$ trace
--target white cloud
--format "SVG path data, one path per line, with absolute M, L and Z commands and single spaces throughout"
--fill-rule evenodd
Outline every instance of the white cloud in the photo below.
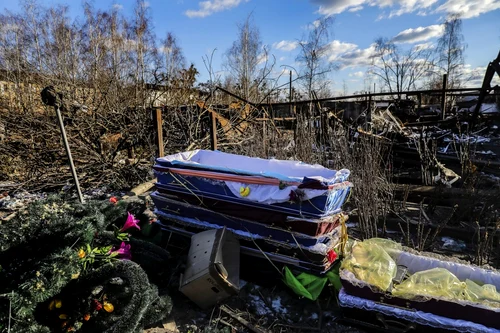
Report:
M 390 12 L 389 17 L 390 18 L 394 16 L 400 16 L 407 13 L 411 13 L 417 10 L 420 15 L 425 15 L 427 10 L 439 0 L 403 0 L 399 1 L 395 1 L 384 1 L 387 2 L 391 2 L 391 8 L 395 4 L 400 4 L 399 8 Z
M 353 68 L 357 67 L 370 66 L 372 62 L 372 58 L 376 55 L 376 44 L 371 44 L 368 48 L 362 49 L 358 48 L 352 51 L 343 54 L 337 59 L 340 64 L 340 68 L 341 70 L 346 68 L 353 67 Z
M 350 72 L 349 77 L 357 77 L 359 78 L 364 76 L 364 72 L 362 71 L 356 71 L 358 72 L 351 73 Z
M 311 0 L 312 3 L 319 6 L 318 13 L 325 15 L 330 15 L 339 14 L 347 10 L 353 12 L 362 9 L 364 5 L 375 6 L 381 8 L 389 7 L 394 9 L 390 12 L 389 17 L 397 16 L 419 10 L 420 11 L 428 9 L 439 0 Z
M 429 39 L 437 37 L 442 35 L 444 31 L 444 25 L 433 25 L 425 27 L 410 28 L 403 31 L 396 35 L 392 40 L 393 42 L 398 43 L 414 43 L 428 40 Z
M 462 18 L 466 19 L 469 18 L 476 17 L 484 13 L 495 10 L 500 9 L 500 0 L 448 0 L 437 8 L 435 12 L 444 12 L 450 14 L 460 14 Z
M 119 4 L 113 4 L 112 8 L 116 10 L 120 10 L 123 9 L 123 5 Z
M 202 18 L 214 14 L 214 13 L 230 9 L 238 6 L 240 3 L 250 1 L 248 0 L 208 0 L 199 2 L 199 10 L 186 10 L 185 15 L 191 18 L 198 17 Z
M 485 66 L 481 66 L 473 68 L 470 64 L 466 64 L 459 70 L 460 78 L 463 82 L 463 87 L 471 87 L 475 88 L 477 87 L 481 87 L 487 67 Z M 497 75 L 495 75 L 491 83 L 491 86 L 500 85 L 500 77 Z
M 498 9 L 500 9 L 500 0 L 310 0 L 312 4 L 318 6 L 318 13 L 324 15 L 332 15 L 339 14 L 346 11 L 354 12 L 368 6 L 377 7 L 381 9 L 387 9 L 388 14 L 383 13 L 380 18 L 388 18 L 414 12 L 418 15 L 423 16 L 433 12 L 449 14 L 461 14 L 462 18 L 467 18 L 476 17 L 484 13 Z
M 355 6 L 357 7 L 353 7 L 348 10 L 350 12 L 355 12 L 359 11 L 363 9 L 363 6 Z
M 283 56 L 279 58 L 279 61 L 283 61 L 287 58 L 284 56 Z
M 435 46 L 431 43 L 422 43 L 420 44 L 416 44 L 414 47 L 414 48 L 416 51 L 430 49 L 434 47 Z
M 297 48 L 299 44 L 297 41 L 289 41 L 283 40 L 277 43 L 273 43 L 273 47 L 276 49 L 277 49 L 285 51 L 291 51 Z
M 341 55 L 354 50 L 358 47 L 356 46 L 358 45 L 350 43 L 342 42 L 338 40 L 333 40 L 333 41 L 329 43 L 326 47 L 325 53 L 328 58 L 329 61 L 332 62 L 338 60 Z
M 257 62 L 259 65 L 264 63 L 268 61 L 269 57 L 267 53 L 265 52 L 261 53 L 258 57 Z
M 318 13 L 325 15 L 331 15 L 338 14 L 342 12 L 351 8 L 358 7 L 363 4 L 369 2 L 366 0 L 311 0 L 314 5 L 319 5 Z

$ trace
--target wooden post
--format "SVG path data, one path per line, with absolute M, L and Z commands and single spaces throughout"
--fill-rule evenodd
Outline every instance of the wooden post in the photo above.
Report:
M 442 118 L 443 121 L 445 118 L 446 98 L 447 80 L 447 74 L 443 74 L 442 94 L 441 99 Z
M 365 123 L 367 122 L 371 122 L 371 111 L 372 107 L 371 109 L 372 99 L 372 95 L 370 94 L 368 98 L 368 105 L 367 112 L 366 116 Z
M 164 156 L 163 132 L 162 121 L 162 109 L 159 107 L 157 107 L 152 110 L 153 116 L 153 121 L 156 133 L 156 137 L 157 155 L 158 158 Z
M 216 118 L 213 112 L 210 112 L 210 121 L 211 123 L 210 128 L 211 150 L 217 150 L 217 127 Z
M 290 69 L 289 75 L 290 73 L 289 86 L 289 94 L 290 110 L 290 115 L 294 114 L 292 112 L 293 108 L 292 103 L 293 98 L 292 95 L 292 72 Z
M 417 111 L 420 115 L 420 111 L 422 106 L 422 94 L 420 93 L 419 92 L 417 96 L 418 100 L 418 107 Z
M 267 138 L 267 132 L 266 134 L 267 128 L 267 118 L 265 113 L 264 115 L 264 119 L 262 123 L 263 123 L 262 133 L 263 137 L 263 147 L 265 158 L 267 158 L 267 148 L 266 144 Z

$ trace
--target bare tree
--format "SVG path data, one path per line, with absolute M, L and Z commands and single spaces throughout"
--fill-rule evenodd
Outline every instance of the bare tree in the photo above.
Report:
M 447 74 L 447 88 L 456 88 L 460 87 L 462 74 L 461 70 L 464 64 L 464 53 L 467 47 L 462 32 L 462 21 L 459 15 L 455 14 L 447 18 L 444 24 L 444 34 L 438 39 L 436 51 L 437 55 L 437 64 L 442 72 Z
M 334 64 L 327 59 L 328 49 L 328 44 L 331 32 L 331 28 L 333 23 L 333 17 L 329 16 L 318 19 L 312 24 L 312 28 L 304 41 L 299 42 L 300 48 L 300 52 L 296 59 L 301 65 L 300 75 L 302 83 L 308 97 L 313 98 L 313 91 L 319 93 L 327 88 L 329 82 L 326 80 L 327 74 L 335 68 Z
M 263 46 L 261 39 L 259 30 L 252 21 L 252 15 L 249 15 L 243 24 L 238 25 L 238 38 L 233 43 L 230 49 L 226 52 L 224 66 L 226 70 L 230 72 L 228 75 L 233 77 L 237 85 L 237 92 L 244 98 L 248 100 L 257 100 L 259 96 L 260 85 L 266 80 L 274 67 L 275 61 L 270 61 L 270 56 L 267 47 Z
M 370 73 L 379 78 L 384 86 L 392 93 L 396 94 L 399 100 L 403 92 L 408 91 L 415 88 L 418 81 L 428 74 L 428 71 L 432 64 L 431 57 L 432 52 L 427 48 L 420 46 L 416 46 L 404 51 L 393 42 L 383 38 L 376 39 L 376 54 L 372 59 L 372 64 Z
M 173 81 L 178 75 L 182 69 L 184 69 L 186 62 L 186 60 L 182 51 L 175 36 L 170 32 L 168 32 L 165 38 L 162 42 L 162 51 L 164 55 L 165 67 L 166 81 Z
M 28 181 L 34 186 L 43 183 L 61 186 L 72 176 L 65 172 L 64 151 L 60 143 L 60 136 L 54 123 L 53 109 L 41 106 L 40 91 L 48 85 L 55 86 L 64 97 L 64 116 L 68 138 L 83 185 L 105 183 L 126 187 L 129 181 L 140 181 L 145 175 L 137 161 L 152 158 L 152 136 L 150 115 L 145 108 L 162 103 L 157 79 L 168 76 L 167 72 L 177 74 L 173 85 L 179 93 L 179 105 L 190 101 L 197 72 L 194 66 L 185 69 L 177 46 L 174 59 L 168 63 L 156 42 L 146 2 L 139 0 L 132 18 L 124 17 L 116 8 L 101 10 L 94 8 L 90 2 L 84 3 L 84 14 L 81 20 L 72 19 L 66 6 L 43 7 L 34 0 L 21 1 L 20 13 L 3 12 L 0 17 L 0 109 L 2 124 L 9 135 L 0 147 L 0 160 L 9 161 L 5 169 L 0 169 L 0 178 L 17 177 L 15 181 Z M 184 136 L 172 131 L 165 131 L 164 141 L 171 147 L 189 144 L 196 140 L 199 132 L 194 129 Z M 175 113 L 167 113 L 165 123 L 172 128 L 182 128 L 187 120 L 197 118 L 197 110 L 190 109 L 180 117 Z M 119 162 L 132 155 L 136 158 L 134 166 Z M 177 45 L 171 38 L 167 45 Z

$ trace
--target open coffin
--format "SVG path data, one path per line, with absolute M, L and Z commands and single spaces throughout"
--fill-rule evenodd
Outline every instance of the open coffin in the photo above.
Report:
M 339 171 L 327 169 L 319 165 L 309 165 L 302 162 L 255 158 L 215 151 L 197 150 L 171 155 L 157 159 L 154 168 L 158 181 L 157 187 L 171 193 L 188 194 L 285 213 L 291 215 L 319 218 L 340 212 L 341 207 L 347 196 L 352 185 L 347 180 L 350 171 L 344 169 Z
M 343 287 L 347 294 L 366 300 L 414 311 L 419 311 L 453 319 L 468 321 L 500 330 L 500 322 L 498 318 L 500 311 L 500 273 L 475 266 L 409 252 L 402 249 L 400 245 L 389 240 L 377 239 L 370 239 L 362 242 L 356 242 L 344 260 L 340 271 L 340 275 Z
M 339 305 L 342 310 L 343 320 L 350 324 L 356 324 L 369 327 L 373 331 L 398 332 L 412 332 L 433 333 L 452 332 L 475 333 L 496 333 L 500 332 L 499 330 L 469 321 L 458 319 L 453 319 L 414 309 L 403 308 L 390 305 L 347 294 L 344 289 L 341 289 L 338 296 Z

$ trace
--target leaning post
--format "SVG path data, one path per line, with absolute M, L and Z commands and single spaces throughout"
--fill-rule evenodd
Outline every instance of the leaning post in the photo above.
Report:
M 157 107 L 152 110 L 154 126 L 156 133 L 157 156 L 158 157 L 163 157 L 164 155 L 163 131 L 162 109 L 161 107 Z
M 77 191 L 78 196 L 80 203 L 84 203 L 84 201 L 79 182 L 75 167 L 74 165 L 70 148 L 66 133 L 60 108 L 62 105 L 62 99 L 61 95 L 56 92 L 53 86 L 48 86 L 42 90 L 41 94 L 42 100 L 46 105 L 53 106 L 55 110 L 58 119 L 58 123 L 61 133 L 64 145 L 66 152 L 70 165 L 72 176 L 74 180 Z

